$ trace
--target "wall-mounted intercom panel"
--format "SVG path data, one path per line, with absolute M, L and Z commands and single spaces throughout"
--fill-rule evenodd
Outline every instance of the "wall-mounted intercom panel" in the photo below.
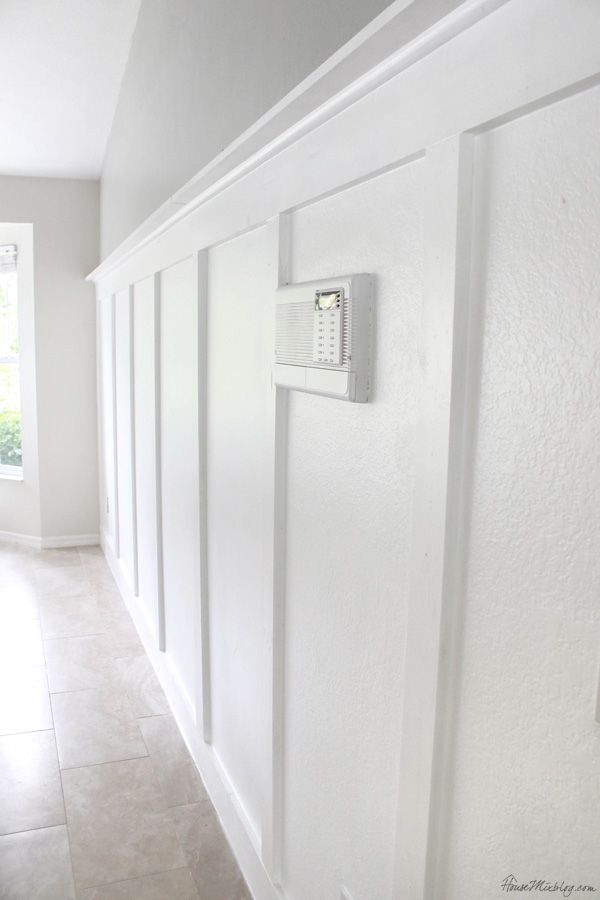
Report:
M 360 274 L 312 282 L 292 284 L 279 288 L 276 295 L 276 333 L 274 379 L 279 386 L 316 393 L 356 402 L 367 402 L 370 389 L 371 341 L 373 306 L 373 280 L 371 275 Z

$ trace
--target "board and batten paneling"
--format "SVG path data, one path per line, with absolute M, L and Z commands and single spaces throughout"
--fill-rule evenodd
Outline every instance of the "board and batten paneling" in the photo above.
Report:
M 134 617 L 139 606 L 117 557 L 122 526 L 124 560 L 130 558 L 129 510 L 138 505 L 142 606 L 150 602 L 154 542 L 162 521 L 165 653 L 158 649 L 160 634 L 141 634 L 256 900 L 468 900 L 498 893 L 503 876 L 568 878 L 600 885 L 596 846 L 598 729 L 592 714 L 597 687 L 597 404 L 597 244 L 600 233 L 595 192 L 600 62 L 588 36 L 600 27 L 600 7 L 585 0 L 475 1 L 389 61 L 366 36 L 344 60 L 351 74 L 353 51 L 371 54 L 372 70 L 356 84 L 338 68 L 316 73 L 310 91 L 340 78 L 343 92 L 218 181 L 210 167 L 186 189 L 189 205 L 162 211 L 96 274 L 101 311 L 104 482 L 127 506 L 105 530 L 105 550 Z M 374 389 L 367 406 L 274 389 L 270 379 L 275 281 L 318 279 L 361 270 L 375 279 Z M 161 461 L 154 460 L 152 278 L 160 286 L 159 396 Z M 134 429 L 127 420 L 127 322 L 117 304 L 134 287 Z M 137 501 L 127 490 L 126 460 L 114 472 L 115 442 L 119 452 L 135 446 Z M 200 290 L 200 257 L 209 276 Z
M 161 272 L 160 341 L 161 392 L 160 398 L 163 567 L 165 618 L 165 651 L 189 706 L 196 713 L 196 696 L 199 661 L 196 652 L 200 597 L 199 469 L 198 300 L 197 257 L 192 255 Z
M 156 344 L 158 338 L 156 316 L 155 277 L 151 276 L 135 284 L 133 294 L 135 421 L 135 465 L 138 559 L 139 601 L 149 628 L 154 636 L 158 636 L 158 625 L 159 581 L 162 577 L 159 567 L 159 549 L 158 545 L 159 529 L 157 497 L 157 452 L 156 429 L 157 395 L 156 389 L 157 363 Z

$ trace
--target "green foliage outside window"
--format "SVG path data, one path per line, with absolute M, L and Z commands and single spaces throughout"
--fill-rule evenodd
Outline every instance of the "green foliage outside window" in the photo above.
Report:
M 17 300 L 17 271 L 0 271 L 0 465 L 21 467 L 22 463 L 20 398 L 19 383 L 19 355 Z
M 21 466 L 21 425 L 20 414 L 15 411 L 0 412 L 0 464 L 4 465 Z

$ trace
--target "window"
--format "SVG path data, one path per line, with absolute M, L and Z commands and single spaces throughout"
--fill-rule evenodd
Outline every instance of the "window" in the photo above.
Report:
M 17 278 L 17 246 L 13 244 L 0 245 L 0 474 L 20 476 L 22 468 L 21 418 L 19 352 Z

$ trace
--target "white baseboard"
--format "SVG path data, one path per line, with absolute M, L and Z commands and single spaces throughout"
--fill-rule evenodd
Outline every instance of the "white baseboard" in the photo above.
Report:
M 106 559 L 149 658 L 165 693 L 174 716 L 216 811 L 227 839 L 247 883 L 254 900 L 284 900 L 284 893 L 271 882 L 260 858 L 256 835 L 250 833 L 240 800 L 236 795 L 212 747 L 204 742 L 196 721 L 196 711 L 188 693 L 183 687 L 167 654 L 158 650 L 156 640 L 143 606 L 131 590 L 119 560 L 115 555 L 107 535 L 102 534 L 101 543 Z
M 43 549 L 67 547 L 90 546 L 100 545 L 100 538 L 99 534 L 84 534 L 80 535 L 45 537 L 41 538 L 41 545 Z
M 80 546 L 91 546 L 100 544 L 100 534 L 69 535 L 44 537 L 4 531 L 0 531 L 0 542 L 5 543 L 13 543 L 37 549 L 49 549 L 64 548 Z

